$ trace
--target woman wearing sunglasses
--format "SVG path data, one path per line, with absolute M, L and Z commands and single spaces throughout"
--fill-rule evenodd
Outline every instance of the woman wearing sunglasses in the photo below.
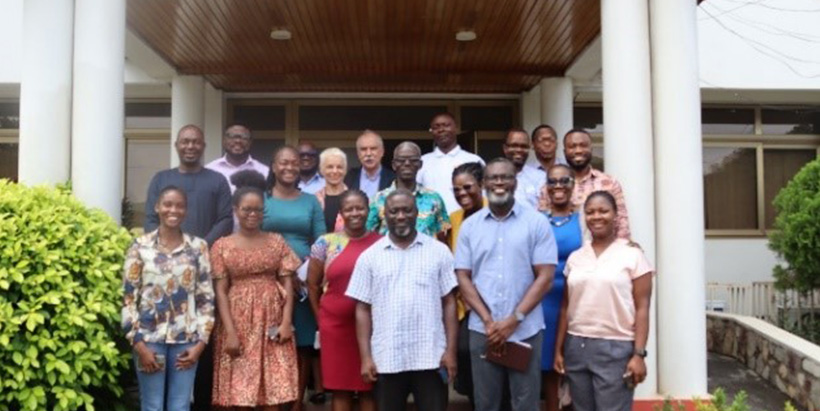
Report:
M 574 173 L 570 167 L 562 164 L 557 164 L 548 169 L 546 187 L 550 202 L 550 207 L 545 213 L 552 227 L 558 248 L 558 264 L 556 268 L 552 287 L 542 300 L 542 306 L 546 329 L 550 333 L 545 333 L 542 349 L 542 378 L 545 411 L 559 411 L 559 376 L 555 371 L 553 367 L 558 321 L 565 284 L 564 268 L 570 254 L 582 246 L 582 228 L 580 214 L 573 208 L 572 197 L 574 186 Z

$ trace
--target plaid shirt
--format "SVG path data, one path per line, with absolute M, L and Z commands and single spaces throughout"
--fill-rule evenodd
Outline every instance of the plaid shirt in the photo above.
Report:
M 617 228 L 619 238 L 629 239 L 631 234 L 629 227 L 628 213 L 622 188 L 619 182 L 613 177 L 593 168 L 587 176 L 580 180 L 576 179 L 572 197 L 572 204 L 576 210 L 582 210 L 584 202 L 591 193 L 602 190 L 610 192 L 616 200 L 616 205 L 618 209 Z M 544 211 L 549 211 L 550 207 L 550 202 L 546 184 L 541 187 L 539 201 L 539 210 Z
M 451 292 L 457 285 L 452 254 L 446 245 L 419 232 L 412 244 L 406 249 L 396 247 L 389 237 L 382 238 L 361 254 L 357 262 L 346 292 L 347 296 L 370 305 L 373 329 L 370 341 L 373 358 L 379 373 L 387 374 L 411 371 L 438 369 L 441 358 L 446 348 L 446 337 L 443 318 L 442 298 Z

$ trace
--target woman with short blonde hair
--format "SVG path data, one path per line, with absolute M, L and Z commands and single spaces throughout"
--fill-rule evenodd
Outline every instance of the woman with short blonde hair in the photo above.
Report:
M 341 231 L 344 227 L 344 222 L 340 215 L 341 198 L 341 194 L 348 189 L 344 183 L 344 179 L 347 173 L 347 157 L 343 150 L 336 147 L 331 147 L 322 151 L 319 157 L 319 172 L 324 178 L 326 183 L 324 187 L 315 194 L 324 211 L 327 232 L 334 232 Z

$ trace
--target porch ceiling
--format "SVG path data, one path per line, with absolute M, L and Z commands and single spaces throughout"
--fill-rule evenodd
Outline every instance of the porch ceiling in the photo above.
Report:
M 544 76 L 561 75 L 600 31 L 600 0 L 228 0 L 212 1 L 190 0 L 128 0 L 127 19 L 130 29 L 183 74 L 202 75 L 216 87 L 228 91 L 473 92 L 517 92 L 530 89 Z M 479 38 L 467 43 L 455 41 L 455 33 L 464 29 L 473 29 Z M 278 41 L 269 38 L 273 28 L 285 28 L 292 33 L 292 40 Z

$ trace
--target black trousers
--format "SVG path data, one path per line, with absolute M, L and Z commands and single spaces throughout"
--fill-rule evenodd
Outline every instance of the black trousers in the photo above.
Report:
M 379 410 L 398 411 L 407 409 L 408 396 L 412 393 L 417 409 L 427 411 L 445 411 L 447 407 L 448 387 L 443 381 L 438 369 L 421 371 L 411 371 L 392 374 L 379 374 L 374 389 L 375 401 Z
M 194 401 L 191 408 L 192 411 L 211 411 L 211 404 L 213 384 L 214 362 L 213 344 L 209 343 L 206 346 L 199 359 L 194 388 Z

